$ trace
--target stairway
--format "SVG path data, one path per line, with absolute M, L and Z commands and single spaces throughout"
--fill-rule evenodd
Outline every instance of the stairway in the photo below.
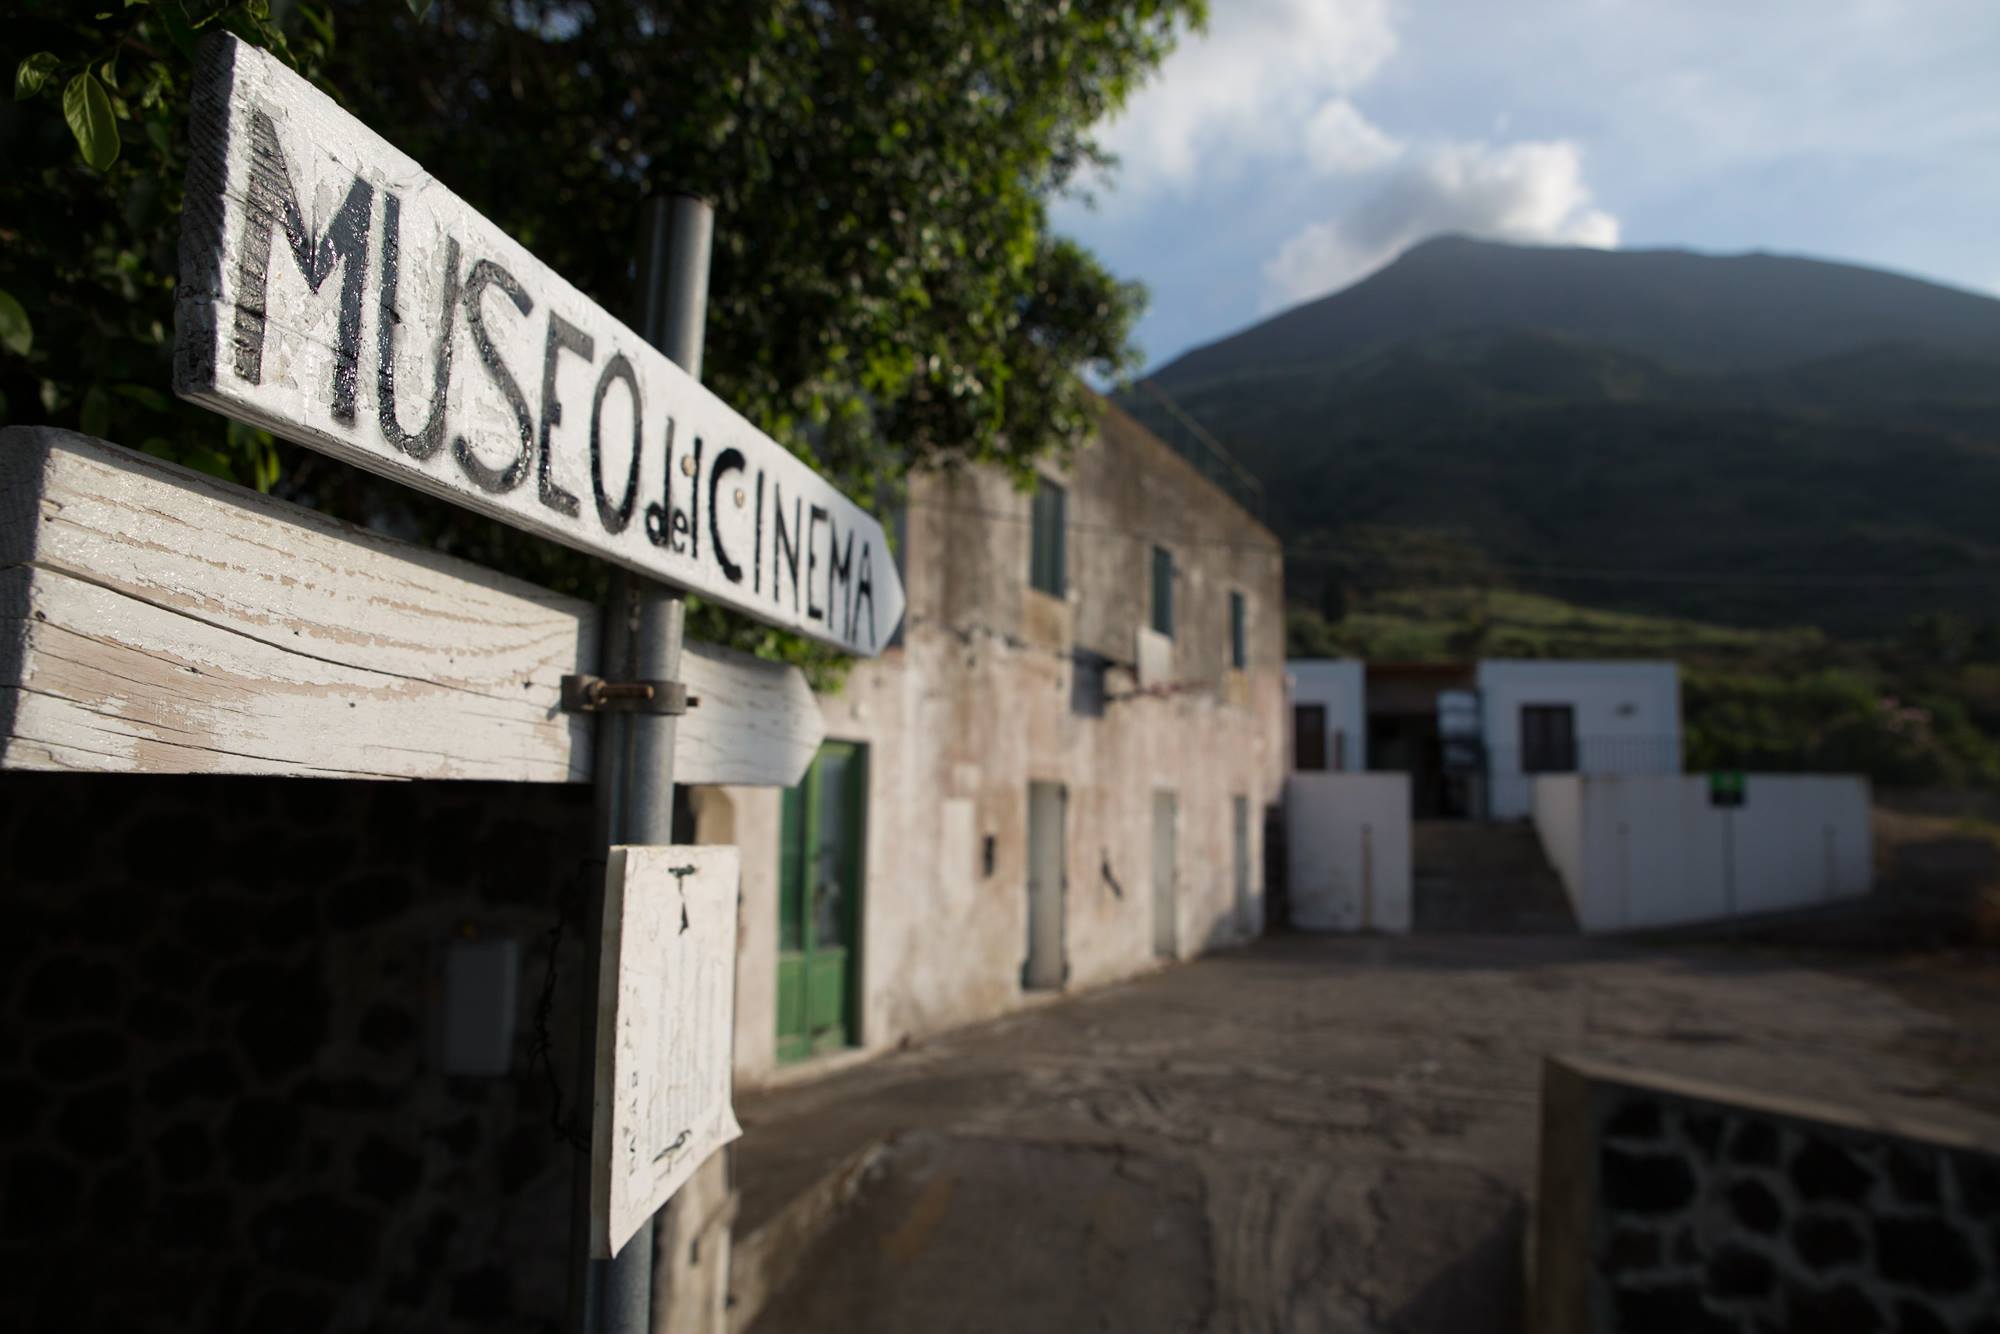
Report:
M 1412 823 L 1413 929 L 1417 931 L 1498 934 L 1573 934 L 1579 929 L 1561 882 L 1547 860 L 1535 828 L 1527 822 L 1480 822 L 1456 820 L 1419 820 Z

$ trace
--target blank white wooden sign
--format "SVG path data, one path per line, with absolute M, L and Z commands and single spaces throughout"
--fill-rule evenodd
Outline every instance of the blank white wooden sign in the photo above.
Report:
M 196 76 L 176 318 L 175 389 L 184 396 L 303 444 L 853 653 L 879 654 L 903 616 L 904 594 L 880 525 L 794 456 L 361 123 L 269 55 L 221 32 L 204 39 Z
M 135 773 L 215 773 L 586 782 L 592 777 L 593 720 L 559 711 L 561 676 L 598 671 L 598 611 L 586 603 L 114 445 L 50 427 L 0 429 L 0 768 Z M 676 726 L 676 779 L 687 784 L 793 785 L 803 774 L 824 735 L 818 705 L 798 668 L 691 641 L 682 654 L 682 678 L 697 703 Z
M 741 1135 L 731 1104 L 733 1020 L 739 851 L 729 846 L 619 846 L 611 849 L 606 879 L 600 976 L 592 1176 L 593 1254 L 609 1258 L 654 1214 L 712 1153 Z

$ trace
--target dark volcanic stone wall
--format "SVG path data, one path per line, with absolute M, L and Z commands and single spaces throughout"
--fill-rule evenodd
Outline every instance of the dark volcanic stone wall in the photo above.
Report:
M 7 773 L 0 784 L 0 1234 L 0 1329 L 72 1331 L 554 1330 L 563 1310 L 573 1151 L 552 1129 L 553 1083 L 531 1056 L 552 934 L 590 856 L 589 789 L 474 783 L 405 784 L 232 778 L 131 778 Z M 447 1078 L 437 1069 L 442 961 L 448 941 L 466 937 L 520 942 L 519 1016 L 511 1074 Z M 562 1089 L 570 1088 L 580 956 L 572 923 L 560 945 L 550 1033 Z
M 1942 1145 L 1772 1114 L 1749 1106 L 1687 1099 L 1634 1087 L 1606 1087 L 1598 1096 L 1590 1307 L 1592 1329 L 1630 1334 L 1759 1334 L 1765 1331 L 2000 1334 L 2000 1158 Z

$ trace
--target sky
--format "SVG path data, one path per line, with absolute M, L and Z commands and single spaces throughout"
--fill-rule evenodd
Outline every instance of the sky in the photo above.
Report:
M 1543 244 L 1799 254 L 1864 263 L 2000 296 L 2000 0 L 1213 0 L 1207 31 L 1188 37 L 1098 136 L 1120 165 L 1056 203 L 1051 222 L 1152 293 L 1137 335 L 1148 367 L 1363 277 L 1421 239 L 1444 231 Z

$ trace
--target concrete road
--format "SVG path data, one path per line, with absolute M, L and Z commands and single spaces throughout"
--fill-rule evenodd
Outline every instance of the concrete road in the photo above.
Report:
M 756 1310 L 755 1331 L 1381 1331 L 1519 1330 L 1542 1058 L 1570 1051 L 1737 1082 L 1749 1088 L 1876 1103 L 2000 1136 L 2000 1063 L 1961 1058 L 2000 1047 L 2000 984 L 1987 961 L 1844 961 L 1725 946 L 1653 948 L 1560 938 L 1281 938 L 1045 1006 L 742 1103 L 739 1323 Z

